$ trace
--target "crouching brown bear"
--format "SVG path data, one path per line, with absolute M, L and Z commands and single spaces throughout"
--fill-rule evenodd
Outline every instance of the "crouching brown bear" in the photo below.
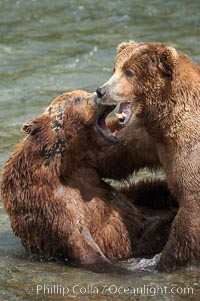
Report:
M 3 168 L 2 195 L 3 204 L 11 219 L 11 225 L 14 232 L 19 237 L 26 250 L 33 254 L 39 254 L 48 258 L 58 258 L 83 264 L 88 264 L 96 262 L 107 262 L 114 259 L 125 259 L 130 257 L 134 254 L 153 254 L 160 252 L 167 239 L 171 221 L 174 216 L 173 210 L 150 210 L 137 206 L 133 203 L 145 201 L 143 205 L 147 205 L 148 201 L 164 198 L 166 202 L 172 199 L 165 182 L 145 183 L 145 182 L 122 189 L 123 193 L 104 182 L 99 174 L 101 169 L 102 161 L 98 163 L 98 150 L 101 144 L 109 152 L 109 147 L 96 131 L 95 124 L 97 112 L 94 103 L 95 95 L 82 91 L 74 91 L 62 95 L 54 100 L 42 115 L 31 120 L 23 126 L 23 130 L 27 135 L 23 141 L 19 144 Z M 115 129 L 117 123 L 110 122 L 111 128 Z M 160 220 L 152 219 L 154 215 L 160 216 Z
M 112 148 L 118 148 L 117 157 L 122 157 L 124 168 L 124 176 L 134 168 L 135 161 L 131 158 L 138 156 L 137 170 L 145 165 L 153 168 L 161 165 L 164 169 L 169 187 L 173 195 L 178 201 L 180 207 L 172 225 L 169 238 L 161 257 L 158 268 L 167 271 L 173 270 L 176 266 L 197 261 L 200 261 L 200 68 L 185 55 L 168 46 L 158 43 L 137 43 L 133 41 L 119 45 L 118 52 L 114 65 L 114 74 L 104 85 L 96 90 L 101 104 L 114 106 L 116 103 L 120 103 L 119 111 L 117 115 L 121 124 L 126 126 L 118 135 L 119 145 Z M 97 121 L 97 127 L 102 135 L 110 141 L 116 142 L 116 137 L 109 136 L 101 127 L 102 122 Z M 143 141 L 135 139 L 135 131 L 139 132 Z M 124 145 L 123 136 L 129 141 Z M 135 142 L 138 146 L 136 152 Z M 118 178 L 123 175 L 118 173 Z M 150 152 L 154 155 L 149 156 Z

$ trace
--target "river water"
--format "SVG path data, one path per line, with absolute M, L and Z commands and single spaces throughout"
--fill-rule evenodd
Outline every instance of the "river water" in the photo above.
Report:
M 176 47 L 191 56 L 196 62 L 200 64 L 200 4 L 199 0 L 190 0 L 175 1 L 155 0 L 151 1 L 143 0 L 130 1 L 90 0 L 77 1 L 69 0 L 0 0 L 0 138 L 0 169 L 9 156 L 14 146 L 22 137 L 20 130 L 23 123 L 32 117 L 40 114 L 53 98 L 65 91 L 81 88 L 92 92 L 111 75 L 113 62 L 115 55 L 115 49 L 118 43 L 132 39 L 139 41 L 161 41 Z M 195 266 L 170 274 L 148 273 L 133 273 L 133 275 L 108 275 L 95 273 L 78 268 L 66 266 L 60 263 L 34 261 L 26 255 L 19 241 L 12 233 L 9 221 L 0 202 L 0 300 L 72 300 L 76 298 L 82 300 L 200 300 L 200 268 Z M 125 262 L 124 266 L 131 267 L 135 261 L 131 262 Z M 137 292 L 133 290 L 137 287 L 142 289 Z M 189 290 L 184 292 L 188 286 Z

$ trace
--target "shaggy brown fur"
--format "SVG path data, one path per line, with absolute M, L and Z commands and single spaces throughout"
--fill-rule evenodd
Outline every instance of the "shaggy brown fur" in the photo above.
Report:
M 143 155 L 143 146 L 138 148 L 140 152 L 139 157 L 144 156 L 143 160 L 138 160 L 138 167 L 143 167 L 143 161 L 151 167 L 161 164 L 166 174 L 169 187 L 172 193 L 178 200 L 180 208 L 172 226 L 169 239 L 164 249 L 159 265 L 159 269 L 172 270 L 177 266 L 200 260 L 200 106 L 199 102 L 200 96 L 200 68 L 185 55 L 178 52 L 173 48 L 157 43 L 142 43 L 130 42 L 121 44 L 118 48 L 118 54 L 115 61 L 115 73 L 99 92 L 102 96 L 101 103 L 112 104 L 126 102 L 133 103 L 133 116 L 123 134 L 130 143 L 123 153 L 129 152 L 135 140 L 135 126 L 139 128 L 142 137 L 148 135 L 147 147 L 154 151 L 153 160 L 146 161 L 146 151 Z M 126 155 L 129 161 L 135 155 L 135 146 L 131 154 Z M 124 146 L 120 143 L 120 148 Z M 133 132 L 133 141 L 131 137 Z
M 23 126 L 23 131 L 29 135 L 18 145 L 3 169 L 2 197 L 4 206 L 10 217 L 13 230 L 20 238 L 26 250 L 33 254 L 38 253 L 47 257 L 62 258 L 84 264 L 112 259 L 128 258 L 134 254 L 152 254 L 160 252 L 167 239 L 171 221 L 174 216 L 173 210 L 152 210 L 136 207 L 132 201 L 143 200 L 147 206 L 149 190 L 151 190 L 151 197 L 159 198 L 159 187 L 164 189 L 160 197 L 170 201 L 171 197 L 166 184 L 162 182 L 148 183 L 144 182 L 130 187 L 123 188 L 123 193 L 115 189 L 103 181 L 97 171 L 101 169 L 102 162 L 95 163 L 96 153 L 100 144 L 104 145 L 105 143 L 95 130 L 94 123 L 96 116 L 96 108 L 93 102 L 93 96 L 83 91 L 75 91 L 70 93 L 66 93 L 55 99 L 42 115 L 30 121 Z M 116 127 L 111 121 L 111 129 Z M 133 200 L 129 202 L 127 195 Z M 154 216 L 161 216 L 158 220 Z M 151 234 L 148 230 L 151 225 Z

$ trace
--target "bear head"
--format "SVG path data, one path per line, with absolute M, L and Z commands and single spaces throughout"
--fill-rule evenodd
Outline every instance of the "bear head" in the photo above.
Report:
M 145 121 L 151 119 L 153 123 L 154 117 L 160 115 L 167 110 L 170 111 L 169 107 L 177 100 L 173 97 L 172 88 L 179 68 L 179 55 L 175 48 L 158 43 L 138 43 L 134 41 L 121 43 L 117 48 L 117 55 L 114 64 L 114 72 L 110 79 L 106 83 L 96 90 L 98 98 L 97 103 L 109 106 L 120 104 L 117 116 L 121 125 L 126 125 L 133 115 L 139 114 L 144 117 Z M 102 118 L 100 115 L 98 118 Z
M 22 131 L 29 135 L 25 139 L 25 140 L 34 153 L 38 153 L 44 157 L 47 158 L 63 153 L 69 145 L 69 141 L 80 136 L 80 139 L 84 139 L 84 135 L 81 136 L 82 130 L 84 128 L 93 127 L 96 117 L 96 107 L 94 103 L 96 95 L 95 93 L 91 94 L 81 90 L 77 90 L 67 93 L 65 93 L 54 100 L 41 116 L 32 119 L 23 125 Z

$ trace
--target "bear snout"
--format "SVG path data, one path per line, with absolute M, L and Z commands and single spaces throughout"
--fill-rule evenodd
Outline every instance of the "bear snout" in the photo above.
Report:
M 106 88 L 104 87 L 99 87 L 96 91 L 98 98 L 102 98 L 106 93 Z

